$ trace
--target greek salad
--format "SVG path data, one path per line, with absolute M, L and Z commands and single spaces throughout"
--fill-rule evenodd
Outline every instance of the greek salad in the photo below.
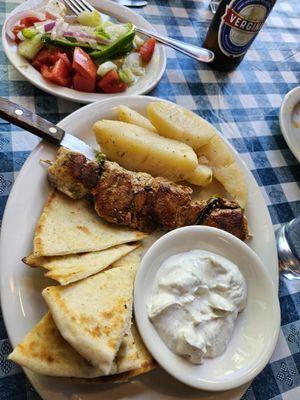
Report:
M 135 26 L 131 23 L 116 23 L 109 21 L 102 22 L 99 11 L 83 12 L 77 16 L 73 15 L 67 15 L 67 10 L 64 4 L 56 0 L 50 0 L 44 7 L 36 11 L 26 11 L 13 15 L 6 23 L 6 33 L 10 39 L 17 43 L 19 54 L 27 59 L 33 67 L 39 71 L 44 78 L 56 84 L 85 92 L 95 92 L 114 93 L 123 92 L 145 74 L 145 67 L 152 57 L 156 43 L 154 37 L 144 40 L 135 33 Z

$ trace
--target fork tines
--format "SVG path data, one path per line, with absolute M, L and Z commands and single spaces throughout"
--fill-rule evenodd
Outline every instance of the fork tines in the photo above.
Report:
M 68 7 L 77 15 L 84 11 L 95 11 L 95 8 L 91 5 L 85 0 L 64 0 Z

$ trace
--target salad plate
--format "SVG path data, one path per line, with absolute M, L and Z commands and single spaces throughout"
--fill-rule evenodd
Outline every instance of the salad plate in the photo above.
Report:
M 27 0 L 14 9 L 7 18 L 3 26 L 2 37 L 3 48 L 10 62 L 18 71 L 21 75 L 35 86 L 44 91 L 55 96 L 68 100 L 83 103 L 90 103 L 110 97 L 121 97 L 125 95 L 135 95 L 147 93 L 157 85 L 165 70 L 166 66 L 166 55 L 163 45 L 156 44 L 152 58 L 145 67 L 145 74 L 139 77 L 133 85 L 128 87 L 126 91 L 119 93 L 105 93 L 85 92 L 62 86 L 57 85 L 43 78 L 40 72 L 35 69 L 27 60 L 18 53 L 18 45 L 7 36 L 8 22 L 15 15 L 20 14 L 20 19 L 23 12 L 40 8 L 49 2 L 45 0 Z M 122 23 L 127 23 L 129 22 L 146 30 L 155 32 L 153 26 L 142 17 L 137 14 L 133 11 L 121 5 L 108 0 L 102 0 L 101 5 L 95 0 L 90 0 L 91 5 L 98 8 L 102 15 L 102 20 L 109 20 L 108 15 L 112 18 Z
M 50 160 L 55 158 L 56 148 L 42 141 L 30 155 L 19 174 L 8 200 L 3 220 L 0 245 L 1 267 L 1 298 L 4 320 L 10 340 L 13 346 L 20 342 L 26 334 L 40 319 L 46 311 L 46 305 L 41 296 L 41 290 L 53 282 L 44 277 L 41 271 L 25 267 L 20 259 L 31 251 L 33 233 L 46 199 L 51 189 L 46 179 L 47 169 L 40 163 L 41 159 Z M 161 369 L 158 368 L 133 380 L 129 383 L 115 384 L 110 383 L 82 385 L 70 380 L 43 376 L 26 370 L 26 374 L 35 388 L 44 400 L 102 400 L 116 400 L 122 398 L 138 400 L 158 399 L 162 400 L 177 399 L 237 400 L 242 396 L 249 384 L 229 391 L 206 393 L 181 384 Z M 253 176 L 238 154 L 231 148 L 245 177 L 249 193 L 247 212 L 249 230 L 254 237 L 247 243 L 261 259 L 267 272 L 276 288 L 278 284 L 278 264 L 275 240 L 271 220 L 261 192 Z M 91 127 L 99 119 L 116 119 L 117 113 L 116 106 L 125 105 L 145 115 L 149 103 L 160 99 L 148 96 L 122 96 L 91 104 L 77 110 L 59 123 L 61 128 L 73 134 L 92 146 L 97 146 Z

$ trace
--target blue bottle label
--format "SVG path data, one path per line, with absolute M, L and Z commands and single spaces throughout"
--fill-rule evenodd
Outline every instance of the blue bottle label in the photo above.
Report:
M 226 7 L 225 12 L 221 18 L 218 35 L 219 47 L 226 56 L 238 57 L 244 54 L 250 46 L 264 23 L 276 0 L 232 0 Z

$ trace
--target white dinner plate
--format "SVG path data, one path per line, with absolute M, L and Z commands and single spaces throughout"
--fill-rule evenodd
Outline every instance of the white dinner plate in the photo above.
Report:
M 2 42 L 4 50 L 10 62 L 18 71 L 25 78 L 35 86 L 44 91 L 58 97 L 75 102 L 86 103 L 90 103 L 112 97 L 122 97 L 128 95 L 133 95 L 146 94 L 156 86 L 160 80 L 166 68 L 166 56 L 164 46 L 157 44 L 152 58 L 146 67 L 146 72 L 144 76 L 139 78 L 135 84 L 130 87 L 124 92 L 115 94 L 95 93 L 87 93 L 64 87 L 54 84 L 44 79 L 42 75 L 34 68 L 30 64 L 27 60 L 19 55 L 17 50 L 17 46 L 13 41 L 9 39 L 5 33 L 5 24 L 4 22 L 2 33 Z M 106 13 L 121 22 L 131 22 L 137 26 L 146 30 L 156 32 L 152 25 L 141 16 L 128 8 L 109 0 L 88 0 L 91 4 L 105 14 Z M 43 4 L 49 2 L 46 0 L 27 0 L 14 9 L 11 14 L 7 17 L 6 21 L 14 14 L 21 11 L 35 9 Z
M 297 160 L 300 162 L 300 85 L 292 90 L 285 96 L 281 106 L 280 113 L 280 127 L 287 144 Z
M 4 214 L 1 235 L 0 251 L 1 279 L 1 297 L 3 314 L 8 334 L 13 346 L 20 342 L 26 334 L 40 319 L 47 310 L 41 295 L 42 289 L 48 285 L 53 285 L 53 281 L 47 280 L 40 269 L 26 267 L 20 260 L 32 251 L 32 242 L 35 227 L 47 197 L 51 189 L 46 178 L 46 167 L 39 162 L 40 159 L 55 159 L 56 148 L 42 141 L 33 151 L 22 168 L 11 191 Z M 27 375 L 38 392 L 46 400 L 118 400 L 126 398 L 132 400 L 150 400 L 191 399 L 232 400 L 239 399 L 246 389 L 248 385 L 229 391 L 211 394 L 190 388 L 180 383 L 159 368 L 127 384 L 79 385 L 57 378 L 44 377 L 26 370 Z M 262 260 L 275 285 L 278 285 L 278 262 L 274 234 L 269 214 L 260 190 L 250 171 L 235 152 L 236 159 L 244 174 L 249 190 L 249 201 L 247 211 L 250 232 L 254 235 L 248 243 Z M 116 118 L 117 114 L 114 108 L 122 103 L 144 114 L 148 103 L 159 99 L 146 96 L 125 96 L 121 98 L 112 98 L 80 108 L 60 122 L 59 126 L 90 144 L 96 146 L 91 127 L 94 122 L 102 118 Z

